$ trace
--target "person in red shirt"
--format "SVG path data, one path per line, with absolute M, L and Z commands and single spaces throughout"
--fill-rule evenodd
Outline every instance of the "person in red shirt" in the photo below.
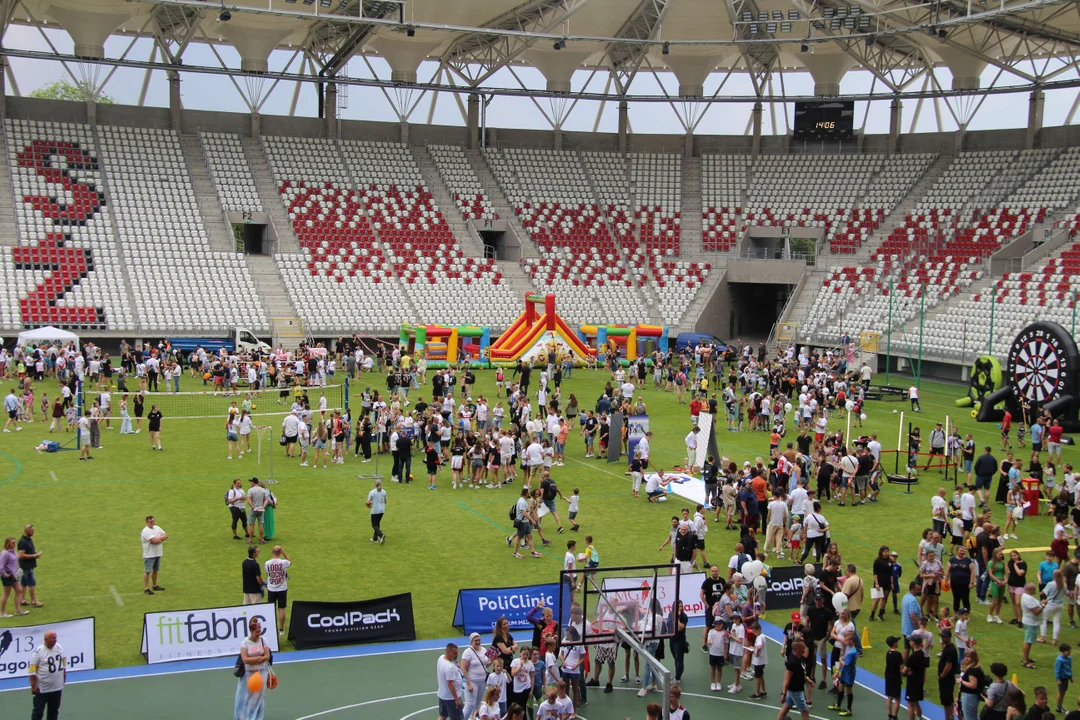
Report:
M 698 419 L 702 406 L 701 400 L 695 395 L 689 404 L 689 411 L 692 422 L 696 427 Z
M 763 473 L 757 472 L 752 479 L 750 484 L 752 490 L 755 494 L 760 508 L 765 508 L 768 500 L 768 483 L 766 478 Z M 767 529 L 768 514 L 762 510 L 759 514 L 761 522 L 760 532 L 764 533 Z
M 1054 418 L 1047 430 L 1047 447 L 1049 454 L 1049 462 L 1052 462 L 1059 466 L 1061 462 L 1061 452 L 1062 448 L 1061 439 L 1064 431 L 1059 418 Z
M 1011 430 L 1012 417 L 1011 413 L 1007 408 L 1004 413 L 1000 427 L 1001 427 L 1002 450 L 1006 450 L 1008 445 L 1009 434 Z

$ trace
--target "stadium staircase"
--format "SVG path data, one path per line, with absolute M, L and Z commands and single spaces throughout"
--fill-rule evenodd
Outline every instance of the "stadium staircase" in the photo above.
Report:
M 540 257 L 540 253 L 521 223 L 517 215 L 512 209 L 501 188 L 480 151 L 476 150 L 466 150 L 465 152 L 470 164 L 486 193 L 493 204 L 493 208 L 500 218 L 508 223 L 509 227 L 516 237 L 521 248 L 522 257 Z
M 699 288 L 692 302 L 683 313 L 680 323 L 675 327 L 669 327 L 668 339 L 672 339 L 682 332 L 696 332 L 698 322 L 706 311 L 709 302 L 726 275 L 726 267 L 719 267 L 713 266 L 707 276 L 705 281 Z
M 245 260 L 255 281 L 256 287 L 265 311 L 273 326 L 276 320 L 287 318 L 298 318 L 299 314 L 290 299 L 281 277 L 277 264 L 272 256 L 246 254 Z M 284 337 L 281 342 L 288 349 L 295 349 L 298 338 L 294 339 L 291 347 Z
M 18 236 L 17 225 L 15 217 L 13 189 L 9 172 L 0 172 L 0 246 L 18 246 Z M 0 133 L 0 142 L 6 158 L 8 153 L 6 133 Z
M 90 125 L 92 131 L 94 146 L 97 150 L 99 159 L 101 163 L 101 185 L 100 189 L 105 195 L 106 204 L 111 208 L 107 214 L 116 243 L 117 254 L 121 263 L 128 267 L 131 263 L 124 247 L 124 243 L 120 242 L 121 235 L 114 205 L 116 198 L 110 187 L 109 173 L 106 171 L 101 130 L 95 122 Z M 136 296 L 132 282 L 130 269 L 125 266 L 125 271 L 120 274 L 123 279 L 127 302 L 133 313 L 138 313 L 135 297 Z
M 702 201 L 701 160 L 697 157 L 684 159 L 682 178 L 682 189 L 680 215 L 681 220 L 680 241 L 680 255 L 687 259 L 694 260 L 704 256 L 702 241 Z
M 209 167 L 199 137 L 195 135 L 183 134 L 181 138 L 181 143 L 202 219 L 205 228 L 213 250 L 217 252 L 236 252 L 236 243 L 231 228 L 226 225 L 224 215 L 217 197 L 215 189 L 209 173 Z
M 300 253 L 300 247 L 291 222 L 285 213 L 280 194 L 274 180 L 274 175 L 270 167 L 262 142 L 259 138 L 243 138 L 242 142 L 246 159 L 251 169 L 261 203 L 267 212 L 278 241 L 277 253 Z

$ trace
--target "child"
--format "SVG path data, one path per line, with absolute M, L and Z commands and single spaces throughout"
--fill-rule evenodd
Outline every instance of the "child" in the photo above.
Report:
M 967 649 L 970 645 L 969 628 L 969 610 L 966 608 L 959 608 L 954 630 L 954 636 L 958 651 L 958 660 L 962 663 Z
M 501 709 L 501 705 L 506 703 L 499 703 L 500 693 L 499 688 L 494 686 L 488 686 L 484 696 L 483 701 L 478 709 L 477 714 L 478 720 L 500 720 L 505 713 Z M 497 661 L 501 663 L 501 659 Z
M 540 704 L 537 708 L 535 716 L 536 720 L 563 720 L 557 700 L 557 690 L 553 687 L 546 690 L 546 700 Z
M 504 669 L 503 660 L 500 658 L 495 658 L 492 663 L 492 669 L 487 678 L 486 685 L 490 688 L 497 688 L 499 692 L 497 697 L 501 715 L 505 715 L 507 704 L 507 694 L 506 690 L 508 682 L 508 676 Z
M 585 550 L 586 562 L 586 568 L 593 568 L 598 567 L 600 560 L 599 555 L 593 544 L 593 537 L 590 535 L 584 537 L 587 545 Z
M 839 684 L 835 701 L 836 705 L 828 707 L 829 709 L 839 711 L 840 716 L 848 717 L 852 715 L 853 693 L 853 687 L 855 683 L 857 652 L 854 641 L 855 637 L 853 632 L 847 632 L 842 639 L 843 643 L 839 664 Z M 845 709 L 840 705 L 845 694 L 847 701 Z
M 559 682 L 556 687 L 557 698 L 557 702 L 559 706 L 560 716 L 563 720 L 568 720 L 575 717 L 576 713 L 573 701 L 567 694 L 567 684 L 565 680 Z
M 964 544 L 964 534 L 963 519 L 959 513 L 952 518 L 950 533 L 951 539 L 950 556 L 955 555 L 956 548 Z
M 902 575 L 902 567 L 898 561 L 898 553 L 893 550 L 890 554 L 892 585 L 892 601 L 894 608 L 894 615 L 900 615 L 897 605 L 900 586 L 900 578 Z
M 802 524 L 797 518 L 792 523 L 788 531 L 787 543 L 790 549 L 790 557 L 793 564 L 798 564 L 801 553 L 801 546 Z
M 890 636 L 885 640 L 888 648 L 885 659 L 885 671 L 884 675 L 886 704 L 888 720 L 898 720 L 898 713 L 901 701 L 903 656 L 897 649 L 899 638 L 895 636 Z
M 564 572 L 571 573 L 570 577 L 571 587 L 570 585 L 571 601 L 578 588 L 578 583 L 579 575 L 574 572 L 576 569 L 576 540 L 569 540 L 566 545 L 567 550 L 564 556 Z
M 747 697 L 753 700 L 767 698 L 767 693 L 765 685 L 764 672 L 767 662 L 767 639 L 761 631 L 759 623 L 755 619 L 751 626 L 756 635 L 753 646 L 746 649 L 750 650 L 755 683 L 755 692 Z
M 1006 516 L 1007 520 L 1003 537 L 1008 540 L 1011 531 L 1015 538 L 1015 532 L 1017 528 L 1018 520 L 1023 517 L 1023 510 L 1022 506 L 1023 502 L 1021 491 L 1017 488 L 1010 487 L 1006 496 Z M 1016 512 L 1019 507 L 1021 512 Z
M 758 590 L 755 585 L 756 605 L 755 609 L 758 616 L 764 617 L 766 610 L 766 599 L 768 584 L 771 578 L 771 566 L 767 564 L 765 555 L 759 552 L 756 559 L 762 563 L 762 569 L 760 575 L 766 578 L 766 586 Z
M 715 617 L 713 628 L 709 630 L 707 637 L 710 669 L 711 691 L 718 691 L 722 689 L 722 677 L 726 654 L 727 637 L 723 628 L 723 620 L 719 617 Z
M 732 625 L 728 633 L 728 654 L 730 662 L 735 670 L 735 682 L 728 689 L 728 694 L 737 694 L 742 691 L 740 669 L 741 671 L 744 652 L 743 648 L 746 641 L 746 631 L 743 625 L 741 614 L 735 612 L 732 616 Z
M 946 630 L 952 631 L 953 627 L 953 622 L 950 614 L 950 610 L 947 606 L 939 609 L 939 615 L 938 628 L 939 632 Z
M 928 619 L 925 615 L 919 619 L 918 626 L 911 634 L 912 642 L 918 637 L 921 641 L 923 653 L 928 663 L 933 648 L 934 636 L 927 628 L 928 623 Z
M 575 521 L 579 511 L 580 493 L 579 488 L 574 488 L 571 496 L 568 500 L 569 508 L 569 519 L 572 526 L 571 529 L 574 531 L 579 531 L 580 525 Z
M 733 522 L 736 508 L 737 489 L 734 483 L 728 482 L 724 484 L 722 492 L 723 503 L 726 513 L 726 522 L 725 529 L 730 530 L 735 529 Z
M 1072 678 L 1071 651 L 1071 646 L 1066 643 L 1061 643 L 1058 648 L 1059 654 L 1055 661 L 1054 672 L 1058 690 L 1055 712 L 1060 713 L 1064 713 L 1062 704 L 1064 697 Z

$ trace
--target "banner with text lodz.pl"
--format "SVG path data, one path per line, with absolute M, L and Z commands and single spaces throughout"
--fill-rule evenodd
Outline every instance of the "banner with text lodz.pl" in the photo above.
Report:
M 288 636 L 299 650 L 336 645 L 415 640 L 416 636 L 411 592 L 398 595 L 368 600 L 344 602 L 328 602 L 300 601 L 293 603 L 293 607 Z
M 249 623 L 252 618 L 260 619 L 264 641 L 275 653 L 278 649 L 275 606 L 269 603 L 253 605 L 145 613 L 141 652 L 146 656 L 148 664 L 239 654 L 241 642 L 249 635 Z
M 526 614 L 542 600 L 546 606 L 551 607 L 555 616 L 559 618 L 559 584 L 546 584 L 503 588 L 463 589 L 459 591 L 452 625 L 467 634 L 474 632 L 488 633 L 493 631 L 496 621 L 501 617 L 507 617 L 510 630 L 531 629 L 532 625 L 526 620 Z

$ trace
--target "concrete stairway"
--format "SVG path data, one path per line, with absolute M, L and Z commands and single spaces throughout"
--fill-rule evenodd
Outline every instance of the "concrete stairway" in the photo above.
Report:
M 802 330 L 808 317 L 815 299 L 825 279 L 829 274 L 828 270 L 808 268 L 800 293 L 794 300 L 786 314 L 778 318 L 778 322 L 791 323 L 798 327 L 797 335 L 800 345 L 808 341 Z
M 939 156 L 905 196 L 886 217 L 877 230 L 872 233 L 858 250 L 854 256 L 833 256 L 842 264 L 863 265 L 871 263 L 870 256 L 888 237 L 892 230 L 903 225 L 907 216 L 913 212 L 916 204 L 923 199 L 955 158 L 951 156 Z
M 277 253 L 300 253 L 300 247 L 291 223 L 287 216 L 260 138 L 241 138 L 246 158 L 252 172 L 260 200 L 268 215 L 278 240 Z
M 5 171 L 0 172 L 0 246 L 18 246 L 18 235 L 14 209 L 14 199 L 10 165 L 8 163 Z M 7 143 L 6 132 L 0 132 L 0 147 L 4 152 L 4 156 L 7 157 Z
M 713 267 L 706 279 L 705 283 L 699 287 L 698 291 L 690 304 L 684 312 L 677 328 L 669 328 L 669 340 L 681 332 L 695 332 L 697 324 L 720 283 L 726 274 L 726 266 L 724 267 Z
M 414 147 L 412 151 L 425 181 L 434 199 L 453 234 L 457 243 L 461 248 L 467 257 L 484 258 L 484 250 L 469 231 L 467 224 L 450 194 L 437 168 L 426 147 L 422 148 Z
M 217 252 L 236 252 L 236 243 L 231 228 L 227 226 L 209 171 L 208 164 L 202 148 L 200 138 L 196 135 L 185 134 L 181 136 L 182 148 L 186 158 L 187 166 L 196 196 L 203 224 L 206 229 L 213 250 Z
M 298 317 L 297 311 L 292 304 L 287 291 L 282 281 L 276 262 L 271 256 L 247 254 L 245 259 L 253 277 L 263 306 L 269 319 Z
M 523 257 L 539 257 L 540 253 L 511 207 L 500 186 L 489 167 L 481 152 L 476 150 L 466 150 L 465 153 L 481 185 L 487 195 L 500 219 L 506 221 L 521 241 Z
M 682 192 L 680 214 L 680 255 L 703 255 L 703 235 L 702 212 L 703 208 L 701 174 L 701 160 L 697 157 L 684 159 L 682 179 Z

